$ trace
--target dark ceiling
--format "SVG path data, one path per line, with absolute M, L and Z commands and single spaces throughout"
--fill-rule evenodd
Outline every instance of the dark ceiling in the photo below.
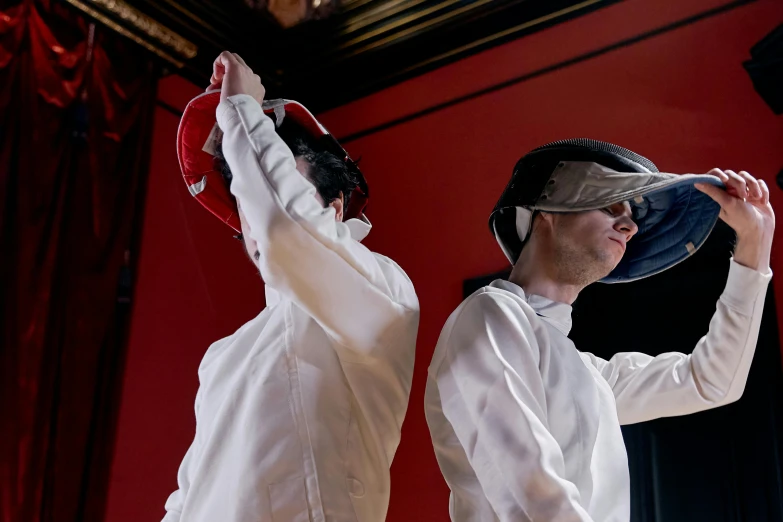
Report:
M 244 0 L 125 0 L 66 0 L 112 27 L 118 26 L 136 40 L 166 59 L 169 69 L 198 84 L 207 86 L 213 59 L 225 48 L 237 53 L 262 77 L 270 95 L 298 99 L 317 112 L 339 105 L 462 57 L 608 5 L 616 0 L 418 0 L 343 0 L 329 17 L 307 21 L 284 30 L 262 9 L 252 9 Z

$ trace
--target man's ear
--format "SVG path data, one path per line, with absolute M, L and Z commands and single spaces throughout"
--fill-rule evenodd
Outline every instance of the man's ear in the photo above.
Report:
M 539 222 L 548 222 L 551 224 L 554 218 L 554 214 L 548 212 L 542 211 L 535 211 L 533 218 L 533 227 Z
M 343 221 L 344 213 L 344 197 L 342 192 L 340 192 L 339 197 L 332 200 L 329 205 L 335 209 L 335 220 L 339 222 Z
M 549 229 L 553 229 L 553 223 L 556 216 L 552 213 L 541 211 L 536 210 L 533 215 L 532 219 L 533 219 L 530 230 L 532 235 L 533 231 L 542 226 Z

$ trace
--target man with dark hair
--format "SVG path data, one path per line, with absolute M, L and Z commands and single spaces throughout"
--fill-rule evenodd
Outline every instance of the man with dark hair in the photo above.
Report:
M 523 156 L 490 218 L 490 227 L 513 267 L 508 281 L 498 280 L 472 294 L 453 313 L 443 329 L 430 366 L 425 401 L 427 419 L 441 470 L 451 490 L 450 514 L 453 521 L 576 521 L 627 522 L 630 517 L 630 480 L 620 425 L 697 412 L 737 401 L 743 392 L 756 344 L 767 285 L 771 277 L 769 262 L 775 220 L 766 184 L 745 172 L 713 170 L 706 175 L 679 175 L 660 173 L 651 161 L 622 147 L 590 139 L 557 141 Z M 578 350 L 567 337 L 571 324 L 571 306 L 582 289 L 598 280 L 609 283 L 630 281 L 656 274 L 687 258 L 703 244 L 719 216 L 736 231 L 738 239 L 727 282 L 708 330 L 691 354 L 665 353 L 655 357 L 633 352 L 618 353 L 608 361 Z M 607 327 L 616 315 L 632 313 L 634 303 L 618 303 L 618 310 L 607 310 Z
M 307 163 L 307 173 L 302 173 L 315 187 L 320 197 L 325 201 L 331 201 L 335 199 L 343 199 L 343 206 L 348 207 L 353 191 L 360 185 L 356 173 L 352 171 L 343 159 L 326 150 L 318 150 L 317 142 L 300 128 L 287 126 L 283 128 L 278 128 L 277 133 L 291 151 L 295 158 L 300 158 Z M 222 134 L 215 141 L 215 154 L 224 180 L 229 188 L 233 175 L 223 153 Z
M 397 447 L 410 391 L 419 314 L 418 302 L 411 281 L 397 264 L 360 244 L 371 228 L 360 203 L 368 194 L 364 178 L 339 145 L 303 106 L 289 101 L 265 101 L 261 82 L 236 54 L 222 53 L 215 62 L 212 87 L 221 93 L 209 92 L 191 101 L 182 118 L 178 140 L 180 161 L 191 195 L 240 233 L 245 249 L 265 282 L 267 308 L 233 334 L 211 345 L 199 369 L 200 388 L 196 397 L 196 434 L 178 472 L 179 489 L 168 498 L 164 521 L 203 522 L 292 522 L 331 521 L 382 522 L 385 518 L 390 492 L 390 466 Z M 213 159 L 201 160 L 214 141 L 219 141 L 218 162 L 231 194 L 214 168 Z M 214 126 L 214 114 L 223 138 Z
M 282 136 L 284 142 L 290 149 L 295 158 L 297 170 L 316 188 L 316 198 L 323 207 L 339 205 L 336 217 L 343 221 L 342 209 L 349 207 L 352 194 L 359 184 L 356 178 L 344 161 L 331 152 L 325 151 L 316 151 L 302 138 L 286 139 Z M 222 140 L 217 143 L 215 150 L 219 167 L 226 186 L 230 188 L 233 175 L 223 153 Z M 258 251 L 248 253 L 257 262 Z M 244 241 L 244 234 L 238 234 L 236 238 Z

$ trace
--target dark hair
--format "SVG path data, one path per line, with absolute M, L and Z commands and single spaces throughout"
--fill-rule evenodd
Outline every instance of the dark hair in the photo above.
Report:
M 232 173 L 225 158 L 222 147 L 222 139 L 216 139 L 215 142 L 215 152 L 214 165 L 217 171 L 219 170 L 228 188 L 230 188 L 233 177 Z M 219 134 L 222 138 L 222 133 Z
M 334 200 L 343 197 L 343 208 L 347 208 L 349 203 L 352 192 L 359 182 L 343 160 L 330 152 L 316 150 L 300 136 L 287 143 L 295 157 L 302 157 L 310 166 L 308 177 L 327 206 Z M 229 188 L 233 177 L 222 150 L 222 140 L 215 147 L 216 153 L 215 157 L 221 173 Z
M 294 156 L 301 157 L 310 164 L 308 175 L 309 179 L 315 186 L 326 205 L 342 196 L 343 200 L 343 207 L 347 208 L 350 200 L 351 194 L 359 182 L 342 159 L 327 151 L 316 151 L 299 138 L 291 148 Z

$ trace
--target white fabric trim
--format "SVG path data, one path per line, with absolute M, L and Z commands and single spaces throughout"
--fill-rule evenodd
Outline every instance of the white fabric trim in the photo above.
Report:
M 188 186 L 188 190 L 190 194 L 194 197 L 203 192 L 206 186 L 207 181 L 207 177 L 205 175 L 201 181 L 192 184 Z

